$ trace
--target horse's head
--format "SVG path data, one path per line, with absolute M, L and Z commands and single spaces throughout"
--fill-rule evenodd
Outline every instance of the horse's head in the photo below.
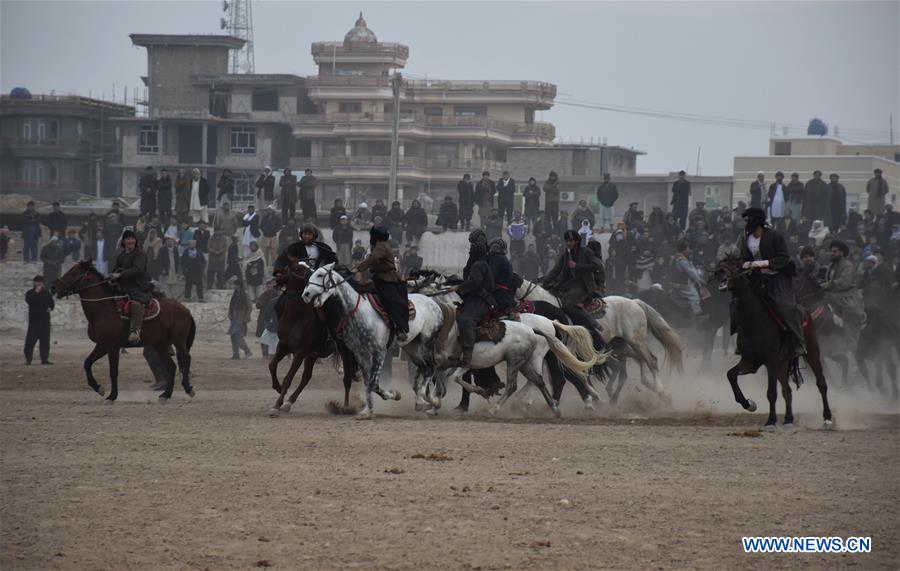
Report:
M 312 269 L 303 261 L 299 259 L 289 255 L 287 264 L 282 272 L 280 272 L 276 278 L 276 283 L 281 286 L 285 286 L 287 290 L 296 291 L 302 291 L 306 286 L 309 278 L 312 273 Z
M 101 282 L 103 278 L 93 265 L 92 260 L 88 259 L 76 263 L 64 274 L 52 283 L 50 288 L 51 292 L 56 294 L 57 298 L 63 298 L 83 290 L 93 284 Z
M 721 291 L 734 290 L 739 280 L 746 280 L 746 271 L 742 270 L 743 259 L 739 256 L 729 255 L 719 261 L 714 276 L 719 282 L 718 290 Z
M 336 271 L 334 262 L 321 267 L 313 272 L 308 278 L 308 282 L 302 293 L 302 298 L 304 302 L 311 303 L 316 307 L 322 307 L 329 297 L 334 293 L 337 286 L 340 283 L 341 277 Z

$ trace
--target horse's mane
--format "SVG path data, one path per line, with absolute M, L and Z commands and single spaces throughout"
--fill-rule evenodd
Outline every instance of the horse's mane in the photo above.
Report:
M 348 267 L 336 263 L 333 267 L 333 271 L 337 273 L 358 293 L 362 294 L 371 293 L 373 289 L 372 285 L 358 282 L 354 279 L 353 272 Z
M 78 262 L 79 266 L 89 274 L 104 282 L 100 285 L 107 293 L 115 293 L 116 291 L 111 284 L 104 281 L 108 278 L 97 269 L 92 260 L 83 260 L 85 261 Z

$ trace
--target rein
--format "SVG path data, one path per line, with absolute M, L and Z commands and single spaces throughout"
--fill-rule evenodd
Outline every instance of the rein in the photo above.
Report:
M 523 301 L 537 288 L 537 284 L 534 282 L 530 282 L 530 284 L 527 289 L 526 287 L 526 291 L 518 300 L 519 302 Z
M 362 298 L 362 295 L 357 292 L 357 298 L 356 303 L 352 311 L 343 317 L 336 328 L 336 334 L 340 334 L 343 330 L 349 321 L 357 312 L 360 306 Z

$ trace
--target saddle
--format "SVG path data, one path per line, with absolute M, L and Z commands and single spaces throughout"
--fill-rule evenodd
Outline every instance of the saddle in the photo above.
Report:
M 368 300 L 376 311 L 389 326 L 391 322 L 388 314 L 377 295 L 373 293 L 367 293 L 366 295 Z M 415 319 L 416 314 L 415 307 L 412 302 L 408 302 L 408 320 L 411 321 Z
M 161 309 L 159 301 L 155 298 L 151 298 L 150 302 L 146 307 L 143 322 L 153 320 L 159 316 Z M 126 298 L 116 300 L 117 308 L 120 314 L 120 319 L 128 321 L 131 319 L 130 308 L 131 304 L 136 302 Z
M 506 330 L 505 322 L 495 318 L 487 321 L 483 320 L 476 325 L 476 342 L 485 341 L 489 341 L 495 344 L 499 343 L 504 338 Z

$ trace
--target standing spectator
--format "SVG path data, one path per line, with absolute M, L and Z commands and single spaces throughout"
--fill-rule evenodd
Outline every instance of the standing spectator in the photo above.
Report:
M 767 192 L 767 186 L 765 180 L 765 176 L 764 172 L 760 171 L 757 174 L 756 180 L 751 183 L 749 194 L 750 194 L 750 208 L 763 208 L 763 204 L 762 199 L 763 193 Z
M 559 204 L 560 192 L 558 175 L 555 171 L 550 171 L 548 178 L 543 185 L 543 191 L 545 198 L 544 219 L 547 226 L 551 233 L 559 233 L 562 229 L 558 219 L 559 217 Z
M 611 183 L 609 173 L 603 173 L 603 183 L 597 188 L 597 198 L 600 204 L 600 220 L 601 228 L 605 230 L 611 226 L 614 220 L 614 206 L 619 197 L 619 193 L 615 184 Z
M 26 210 L 23 215 L 24 219 L 22 232 L 23 248 L 23 258 L 25 263 L 36 263 L 38 259 L 38 243 L 41 236 L 41 232 L 39 216 L 36 210 L 34 201 L 27 201 Z
M 231 204 L 227 203 L 223 205 L 221 212 L 217 212 L 212 229 L 221 231 L 228 238 L 236 234 L 238 228 L 242 227 L 242 221 L 239 222 L 237 215 L 232 212 L 231 208 Z
M 768 188 L 766 203 L 770 221 L 778 231 L 784 232 L 784 217 L 786 216 L 787 200 L 787 191 L 784 182 L 784 173 L 780 171 L 775 173 L 776 181 Z
M 385 219 L 385 224 L 388 228 L 393 242 L 397 244 L 403 241 L 403 234 L 405 223 L 405 214 L 399 201 L 393 201 L 391 208 L 387 213 Z
M 173 189 L 173 182 L 167 169 L 161 169 L 159 178 L 156 182 L 157 194 L 157 206 L 159 219 L 162 221 L 169 221 L 172 211 Z
M 533 282 L 537 281 L 540 273 L 540 259 L 535 249 L 535 244 L 529 244 L 523 256 L 520 266 L 520 271 L 523 278 Z
M 25 340 L 24 353 L 26 365 L 31 365 L 35 343 L 39 342 L 39 353 L 42 365 L 52 365 L 49 360 L 50 340 L 50 313 L 55 307 L 53 296 L 44 287 L 44 278 L 38 274 L 33 281 L 33 288 L 26 293 L 25 298 L 28 308 L 28 327 Z
M 105 261 L 109 264 L 114 264 L 121 235 L 124 230 L 124 217 L 120 209 L 120 205 L 118 201 L 113 201 L 111 209 L 105 214 L 103 228 L 104 246 L 102 255 Z
M 469 231 L 474 209 L 474 187 L 472 183 L 470 174 L 465 173 L 457 185 L 460 223 L 462 227 L 465 231 Z
M 71 257 L 72 261 L 76 261 L 80 260 L 82 243 L 78 238 L 78 232 L 73 228 L 68 230 L 68 236 L 63 243 L 63 257 Z
M 222 172 L 217 184 L 218 191 L 217 200 L 217 205 L 221 205 L 225 203 L 230 203 L 234 202 L 234 192 L 235 182 L 232 171 L 226 168 Z
M 579 222 L 586 219 L 589 221 L 589 228 L 594 228 L 596 221 L 593 211 L 589 208 L 586 200 L 582 199 L 578 203 L 577 207 L 572 213 L 571 217 L 574 222 Z
M 624 213 L 622 221 L 627 229 L 631 229 L 634 225 L 635 226 L 640 218 L 640 212 L 638 209 L 639 203 L 635 202 L 631 202 L 629 206 L 628 210 Z
M 188 222 L 182 222 L 181 227 L 178 238 L 179 252 L 180 255 L 184 253 L 188 246 L 189 241 L 193 239 L 193 229 L 190 228 Z
M 253 205 L 248 205 L 246 213 L 242 216 L 242 224 L 244 228 L 242 239 L 242 250 L 245 254 L 250 248 L 251 242 L 257 242 L 261 235 L 260 228 L 260 220 Z
M 705 210 L 705 203 L 701 201 L 698 201 L 695 208 L 689 213 L 689 228 L 695 228 L 699 222 L 703 222 L 705 226 L 708 221 L 709 212 Z
M 191 178 L 187 176 L 184 169 L 178 169 L 174 183 L 175 193 L 175 210 L 178 221 L 180 222 L 188 220 L 191 207 L 192 189 L 192 183 Z
M 558 229 L 569 229 L 569 216 L 567 210 L 559 210 L 559 217 L 557 223 Z
M 408 248 L 401 260 L 401 270 L 403 277 L 407 278 L 421 270 L 423 263 L 422 257 L 418 255 L 418 248 L 413 245 Z
M 224 289 L 227 254 L 229 245 L 227 237 L 220 231 L 216 229 L 209 241 L 208 247 L 207 282 L 207 289 L 213 289 L 215 284 L 215 289 Z
M 42 249 L 40 254 L 40 258 L 43 264 L 43 274 L 48 282 L 52 285 L 57 280 L 61 274 L 61 267 L 65 257 L 61 246 L 59 240 L 56 235 L 51 235 L 49 241 Z
M 686 178 L 686 172 L 682 170 L 678 172 L 678 179 L 672 184 L 672 198 L 670 202 L 672 209 L 671 211 L 680 229 L 683 230 L 686 228 L 688 213 L 688 209 L 691 193 L 691 184 Z
M 274 261 L 277 254 L 278 241 L 277 237 L 282 228 L 280 219 L 271 206 L 266 206 L 260 225 L 261 237 L 261 246 L 267 265 L 271 265 Z
M 299 182 L 299 198 L 300 198 L 303 220 L 314 224 L 317 223 L 316 189 L 318 181 L 314 175 L 312 169 L 307 168 Z
M 106 254 L 107 249 L 106 242 L 103 232 L 104 231 L 98 230 L 95 237 L 94 244 L 94 251 L 92 255 L 95 266 L 100 273 L 106 275 L 108 268 L 108 258 Z M 111 251 L 115 252 L 115 248 Z
M 516 186 L 515 180 L 510 178 L 510 171 L 503 171 L 501 179 L 497 184 L 498 208 L 501 218 L 505 216 L 508 224 L 512 222 L 513 218 L 513 211 Z
M 503 220 L 499 213 L 498 209 L 494 208 L 490 212 L 489 216 L 483 225 L 488 242 L 501 237 L 503 232 Z
M 436 222 L 442 229 L 445 233 L 449 229 L 456 230 L 458 225 L 458 211 L 457 206 L 453 201 L 451 196 L 446 196 L 439 212 L 438 218 Z
M 822 211 L 817 203 L 824 202 L 823 207 L 827 209 L 830 218 L 830 198 L 828 185 L 821 179 L 822 173 L 819 169 L 813 172 L 813 178 L 807 181 L 804 190 L 801 215 L 810 220 L 821 220 L 820 215 Z
M 420 205 L 419 200 L 413 200 L 410 207 L 407 211 L 405 216 L 407 241 L 417 244 L 420 240 L 428 224 L 427 215 Z
M 78 235 L 84 248 L 85 258 L 97 259 L 95 247 L 96 236 L 99 229 L 99 224 L 96 215 L 92 212 L 90 212 L 87 219 L 78 232 Z
M 209 222 L 208 214 L 209 196 L 210 193 L 208 180 L 201 176 L 201 172 L 197 167 L 192 170 L 191 188 L 190 195 L 191 199 L 190 204 L 190 214 L 194 223 L 201 221 Z
M 868 197 L 868 202 L 867 209 L 871 211 L 875 217 L 882 215 L 885 205 L 885 196 L 889 193 L 889 188 L 887 182 L 883 177 L 882 169 L 876 168 L 873 173 L 875 175 L 867 181 L 866 190 Z
M 66 215 L 61 211 L 59 202 L 54 202 L 52 206 L 52 210 L 47 217 L 46 224 L 51 233 L 56 235 L 61 240 L 65 239 L 68 223 Z
M 185 249 L 181 257 L 181 267 L 185 281 L 184 299 L 190 302 L 192 288 L 196 288 L 198 299 L 201 303 L 204 299 L 203 294 L 203 280 L 205 272 L 205 260 L 203 256 L 197 248 L 195 240 L 189 240 Z
M 259 288 L 263 283 L 266 272 L 266 266 L 263 254 L 255 240 L 249 243 L 249 252 L 244 260 L 244 275 L 247 286 L 250 288 L 252 301 L 255 302 L 259 294 Z
M 4 225 L 0 230 L 0 262 L 6 262 L 8 258 L 9 250 L 9 246 L 11 242 L 10 233 L 8 226 Z
M 180 237 L 180 225 L 178 224 L 177 217 L 173 215 L 169 218 L 169 223 L 163 227 L 161 227 L 162 233 L 161 237 L 166 238 L 171 238 L 177 243 Z
M 545 221 L 539 212 L 538 214 L 530 223 L 531 232 L 535 239 L 536 250 L 543 256 L 547 254 L 547 239 L 550 233 Z
M 257 190 L 256 195 L 258 206 L 262 207 L 273 204 L 275 199 L 274 188 L 275 182 L 275 178 L 270 167 L 266 166 L 263 171 L 256 180 L 255 186 Z
M 235 236 L 231 236 L 226 256 L 226 266 L 224 280 L 226 282 L 232 277 L 236 277 L 240 280 L 243 279 L 240 266 L 240 255 L 238 242 L 238 238 Z
M 802 213 L 803 207 L 804 185 L 799 179 L 799 174 L 795 172 L 791 174 L 790 181 L 787 186 L 786 196 L 787 204 L 786 208 L 790 210 L 790 214 L 794 221 L 798 223 Z
M 295 221 L 292 219 L 284 226 L 279 234 L 278 241 L 278 248 L 277 252 L 279 256 L 285 247 L 299 240 L 299 232 Z
M 650 232 L 656 237 L 661 239 L 665 239 L 666 231 L 666 215 L 659 206 L 653 206 L 647 222 L 647 226 Z
M 239 350 L 243 350 L 246 359 L 253 356 L 246 342 L 245 337 L 247 333 L 247 325 L 251 318 L 253 306 L 249 299 L 241 281 L 239 279 L 235 286 L 235 290 L 229 302 L 228 315 L 230 323 L 228 332 L 231 341 L 232 351 L 232 359 L 239 360 L 240 358 Z
M 142 242 L 147 262 L 146 269 L 149 278 L 154 281 L 158 281 L 162 274 L 162 269 L 164 254 L 164 245 L 162 240 L 159 236 L 157 230 L 154 228 L 148 231 L 146 239 Z
M 178 256 L 176 243 L 173 238 L 166 238 L 158 259 L 160 279 L 165 288 L 166 295 L 171 296 L 177 295 L 178 278 L 177 277 L 180 266 L 180 260 Z
M 846 225 L 847 217 L 847 212 L 846 191 L 844 186 L 839 183 L 839 174 L 833 173 L 829 176 L 830 182 L 830 204 L 831 214 L 830 227 L 832 234 L 836 234 L 838 230 Z
M 342 265 L 349 266 L 351 259 L 351 250 L 353 242 L 353 230 L 349 223 L 348 217 L 344 215 L 340 218 L 338 226 L 333 231 L 332 238 L 335 245 L 338 262 Z
M 145 173 L 140 179 L 138 185 L 140 201 L 140 213 L 148 220 L 157 213 L 157 179 L 153 166 L 146 166 Z
M 286 224 L 288 220 L 295 218 L 296 214 L 297 188 L 297 180 L 296 176 L 292 174 L 290 168 L 285 168 L 279 184 L 280 188 L 280 201 L 282 213 L 282 223 Z
M 344 206 L 342 199 L 339 198 L 334 200 L 334 203 L 331 209 L 329 214 L 330 226 L 333 229 L 339 225 L 341 217 L 347 214 L 346 209 Z
M 387 214 L 387 208 L 384 203 L 382 199 L 376 199 L 374 206 L 371 210 L 371 214 L 373 223 L 378 224 L 374 222 L 376 218 L 380 218 L 383 222 Z
M 494 202 L 494 196 L 496 193 L 496 184 L 491 180 L 489 171 L 483 171 L 481 180 L 476 184 L 474 192 L 474 199 L 479 208 L 478 214 L 482 227 L 484 225 L 488 215 L 493 208 Z
M 208 249 L 210 238 L 210 232 L 207 227 L 206 223 L 201 221 L 196 230 L 194 230 L 192 238 L 197 244 L 197 248 L 207 259 L 209 250 Z
M 510 241 L 509 251 L 511 260 L 515 266 L 520 268 L 525 252 L 525 239 L 529 232 L 529 228 L 519 212 L 516 212 L 513 220 L 507 227 L 506 232 Z
M 372 214 L 366 202 L 361 202 L 358 206 L 353 216 L 352 225 L 355 230 L 365 231 L 371 228 L 373 224 L 372 221 Z
M 535 220 L 540 214 L 540 202 L 541 190 L 535 178 L 531 176 L 526 187 L 523 191 L 524 205 L 524 215 L 525 219 L 528 224 L 534 225 Z

